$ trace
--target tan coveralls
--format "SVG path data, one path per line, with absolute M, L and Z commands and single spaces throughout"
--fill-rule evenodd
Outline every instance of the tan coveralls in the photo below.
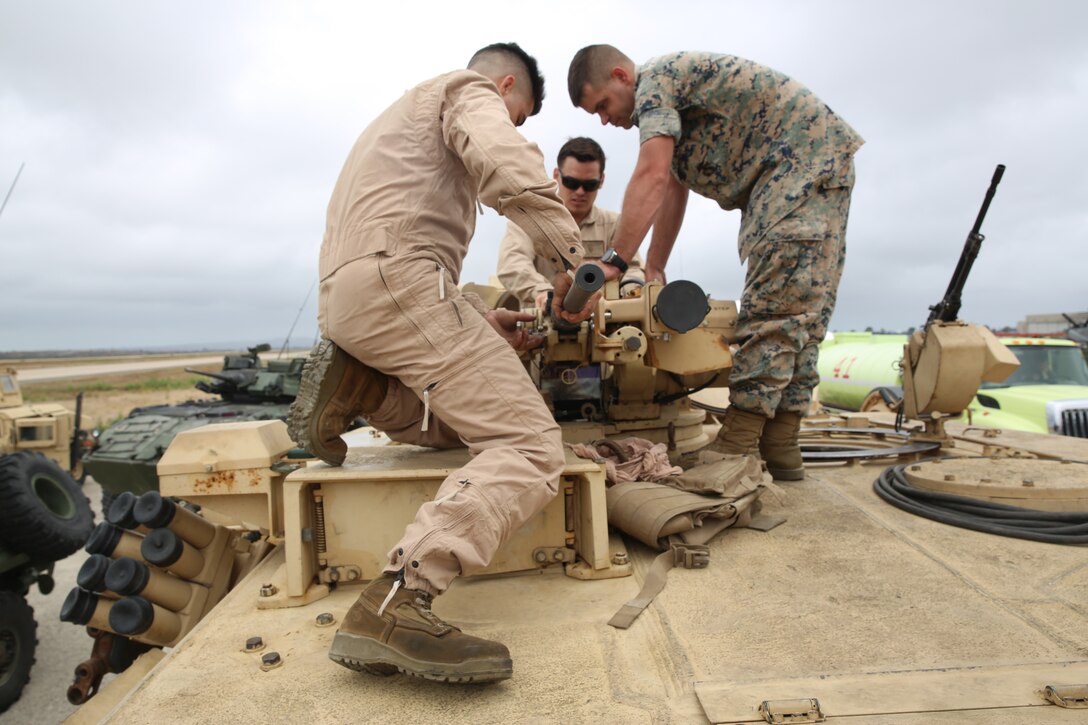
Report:
M 508 224 L 500 245 L 498 268 L 498 277 L 503 286 L 520 300 L 522 310 L 532 307 L 538 294 L 552 289 L 552 278 L 563 269 L 545 257 L 537 256 L 531 237 L 512 220 Z M 618 226 L 619 213 L 594 205 L 579 225 L 580 236 L 586 258 L 599 258 L 612 243 Z M 631 261 L 628 271 L 623 275 L 622 282 L 635 281 L 642 283 L 645 277 L 637 253 Z
M 476 204 L 481 201 L 531 231 L 538 255 L 576 266 L 582 257 L 576 226 L 545 173 L 542 153 L 517 132 L 494 83 L 476 72 L 465 70 L 438 76 L 410 90 L 369 125 L 354 145 L 331 196 L 320 260 L 319 323 L 322 333 L 358 360 L 391 376 L 388 393 L 380 408 L 366 419 L 396 441 L 435 447 L 468 446 L 473 460 L 444 481 L 434 501 L 423 505 L 391 552 L 387 572 L 405 568 L 405 586 L 440 594 L 461 571 L 485 566 L 503 541 L 555 495 L 564 459 L 559 429 L 516 354 L 457 288 L 462 263 L 475 227 Z

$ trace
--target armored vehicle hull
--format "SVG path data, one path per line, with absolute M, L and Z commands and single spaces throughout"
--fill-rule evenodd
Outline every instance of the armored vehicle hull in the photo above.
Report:
M 609 557 L 629 560 L 634 576 L 585 581 L 564 575 L 563 565 L 545 566 L 515 575 L 459 579 L 435 604 L 438 615 L 479 635 L 504 641 L 514 656 L 514 679 L 491 686 L 444 685 L 401 676 L 385 678 L 345 670 L 327 658 L 335 627 L 324 626 L 327 612 L 339 624 L 361 589 L 343 584 L 315 601 L 284 608 L 264 606 L 272 592 L 286 589 L 291 550 L 280 546 L 145 677 L 151 661 L 124 674 L 71 719 L 73 723 L 109 721 L 130 723 L 259 721 L 276 722 L 513 721 L 620 722 L 795 722 L 940 723 L 1069 723 L 1083 721 L 1084 711 L 1052 704 L 1082 705 L 1088 672 L 1088 567 L 1083 548 L 998 536 L 939 523 L 890 506 L 873 492 L 874 479 L 890 464 L 908 462 L 919 454 L 895 454 L 892 415 L 854 416 L 809 421 L 890 449 L 880 458 L 807 465 L 806 480 L 783 485 L 780 497 L 763 496 L 765 513 L 783 516 L 787 522 L 769 531 L 733 529 L 710 542 L 708 568 L 672 571 L 663 591 L 629 630 L 614 629 L 606 623 L 619 606 L 636 596 L 658 551 L 613 536 Z M 985 433 L 948 423 L 949 438 L 926 456 L 1009 456 L 1088 461 L 1088 440 L 1014 432 Z M 312 466 L 289 475 L 326 491 L 336 480 L 364 479 L 376 453 L 353 449 L 343 469 Z M 1069 485 L 1088 486 L 1084 463 L 1067 463 Z M 261 651 L 244 651 L 252 637 L 261 637 Z M 417 467 L 426 469 L 427 454 L 420 450 Z M 571 471 L 587 462 L 572 458 Z
M 967 428 L 946 422 L 964 410 L 982 381 L 1001 381 L 1017 368 L 1017 360 L 984 329 L 942 317 L 910 342 L 910 364 L 904 366 L 905 431 L 889 413 L 812 417 L 802 435 L 806 478 L 776 487 L 755 460 L 755 475 L 742 480 L 763 506 L 743 520 L 736 498 L 731 528 L 715 538 L 662 543 L 660 528 L 623 538 L 613 505 L 619 484 L 606 488 L 606 462 L 568 455 L 556 498 L 514 534 L 483 570 L 466 572 L 435 602 L 434 613 L 471 634 L 504 642 L 513 654 L 513 678 L 494 685 L 455 685 L 351 671 L 330 660 L 330 644 L 366 580 L 374 577 L 416 509 L 467 459 L 466 451 L 429 451 L 359 433 L 342 467 L 289 462 L 286 426 L 276 421 L 191 430 L 177 437 L 158 465 L 162 495 L 178 496 L 274 549 L 187 633 L 122 674 L 72 718 L 72 722 L 412 722 L 666 722 L 1065 723 L 1082 719 L 1088 691 L 1088 531 L 1088 439 Z M 572 330 L 540 318 L 533 330 L 546 338 L 535 373 L 571 444 L 619 434 L 641 437 L 665 448 L 673 462 L 705 464 L 704 447 L 717 433 L 687 396 L 727 381 L 735 332 L 736 304 L 691 295 L 694 325 L 674 321 L 669 290 L 651 281 L 637 297 L 621 298 L 609 282 L 592 320 Z M 1018 501 L 1023 519 L 1070 517 L 1069 530 L 1045 541 L 992 534 L 1006 525 L 968 528 L 961 515 L 926 518 L 886 501 L 888 471 L 930 489 L 930 496 L 966 487 L 969 508 L 991 510 L 990 501 Z
M 197 382 L 197 388 L 216 397 L 189 401 L 179 405 L 148 406 L 135 409 L 125 418 L 108 427 L 98 435 L 93 448 L 84 459 L 85 470 L 101 485 L 107 502 L 121 492 L 129 491 L 138 495 L 158 488 L 156 465 L 174 437 L 180 432 L 213 423 L 253 420 L 285 419 L 292 401 L 297 393 L 304 358 L 292 358 L 288 360 L 262 361 L 258 355 L 270 349 L 265 343 L 250 349 L 248 353 L 225 356 L 222 370 L 216 374 L 190 370 L 212 380 Z
M 102 487 L 104 492 L 112 496 L 129 490 L 138 495 L 150 490 L 158 490 L 157 463 L 175 436 L 184 431 L 210 424 L 250 420 L 284 420 L 287 415 L 290 403 L 254 404 L 240 404 L 217 400 L 196 400 L 178 405 L 151 406 L 135 409 L 125 418 L 106 429 L 99 437 L 96 447 L 85 460 L 85 469 Z

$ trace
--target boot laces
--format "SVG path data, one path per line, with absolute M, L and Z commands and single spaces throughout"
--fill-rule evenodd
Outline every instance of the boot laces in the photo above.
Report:
M 434 627 L 451 627 L 434 613 L 431 608 L 433 600 L 433 594 L 420 590 L 410 590 L 414 595 L 414 603 L 416 611 Z M 393 599 L 399 589 L 404 586 L 404 570 L 402 569 L 396 575 L 389 591 L 378 610 L 378 617 L 383 616 L 385 609 Z
M 433 613 L 431 608 L 433 600 L 433 596 L 426 592 L 418 591 L 415 601 L 416 607 L 418 612 L 433 625 L 437 627 L 450 626 Z

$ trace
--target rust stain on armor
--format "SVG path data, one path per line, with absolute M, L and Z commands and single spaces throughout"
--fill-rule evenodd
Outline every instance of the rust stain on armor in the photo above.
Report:
M 211 473 L 207 477 L 197 478 L 193 481 L 194 492 L 206 494 L 215 493 L 226 493 L 233 492 L 237 489 L 259 487 L 263 480 L 263 473 L 265 469 L 259 468 L 230 470 Z

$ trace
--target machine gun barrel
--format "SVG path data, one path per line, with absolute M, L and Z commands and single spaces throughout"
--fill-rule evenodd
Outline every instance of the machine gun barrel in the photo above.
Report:
M 209 372 L 195 369 L 186 366 L 183 371 L 190 373 L 208 377 L 218 381 L 237 384 L 237 380 L 231 377 L 218 373 Z
M 563 309 L 568 312 L 575 313 L 579 312 L 584 308 L 589 297 L 602 287 L 605 281 L 605 275 L 603 269 L 598 265 L 592 262 L 581 265 L 575 272 L 574 283 L 565 296 L 563 302 Z
M 1005 169 L 1004 164 L 999 164 L 996 168 L 978 215 L 968 236 L 954 273 L 944 297 L 939 303 L 930 307 L 931 313 L 926 323 L 927 327 L 936 320 L 950 322 L 957 319 L 961 305 L 962 292 L 972 266 L 980 250 L 984 237 L 980 232 L 981 226 Z
M 185 367 L 185 371 L 210 378 L 217 382 L 209 384 L 201 380 L 195 384 L 198 389 L 214 394 L 227 395 L 239 392 L 256 381 L 257 377 L 257 369 L 228 370 L 220 373 L 208 372 Z

